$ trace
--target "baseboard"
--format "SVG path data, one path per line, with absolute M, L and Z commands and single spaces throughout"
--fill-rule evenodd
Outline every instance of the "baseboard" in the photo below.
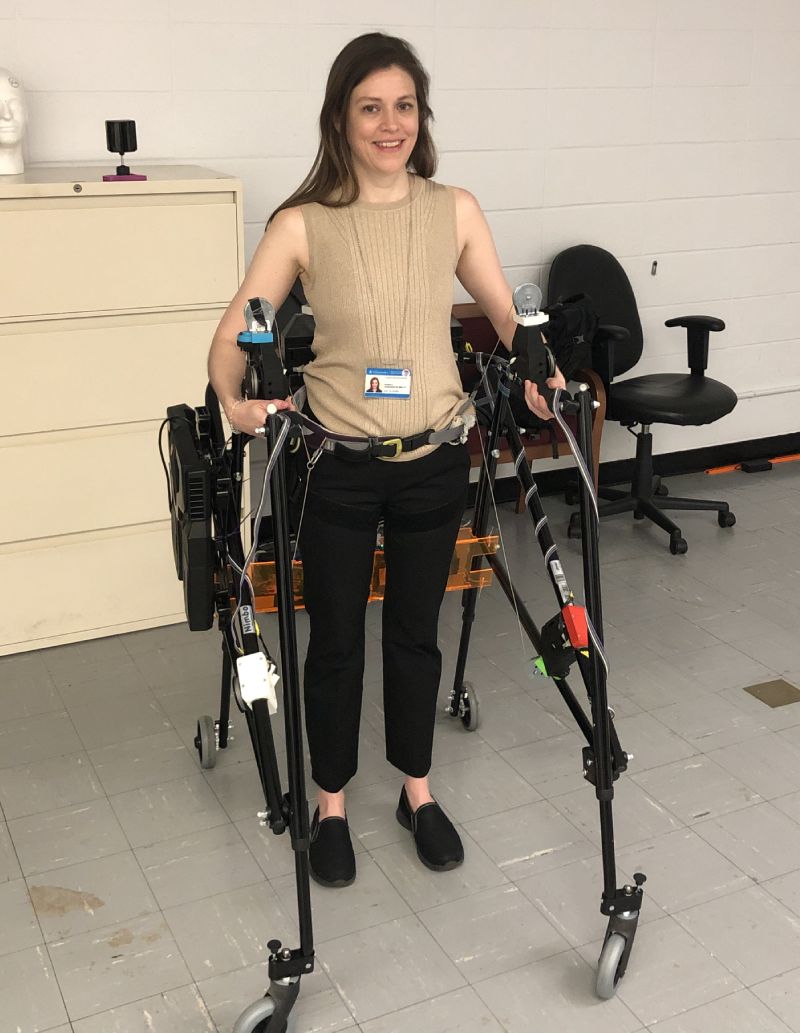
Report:
M 753 460 L 800 453 L 800 433 L 788 434 L 723 444 L 685 451 L 660 454 L 653 457 L 655 473 L 664 476 L 698 472 L 715 467 L 731 465 Z M 541 494 L 553 494 L 563 491 L 568 482 L 575 479 L 574 471 L 568 467 L 534 474 Z M 634 464 L 632 459 L 600 463 L 600 483 L 605 485 L 630 483 Z M 518 483 L 514 477 L 504 477 L 495 483 L 495 497 L 499 503 L 517 500 L 519 490 Z

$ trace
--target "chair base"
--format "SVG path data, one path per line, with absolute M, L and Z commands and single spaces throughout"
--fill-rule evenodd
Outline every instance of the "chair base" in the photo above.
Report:
M 732 527 L 736 520 L 727 502 L 668 496 L 666 486 L 662 486 L 660 477 L 653 474 L 652 437 L 646 424 L 637 435 L 637 448 L 631 490 L 627 492 L 614 488 L 599 488 L 599 497 L 608 501 L 599 506 L 600 518 L 631 512 L 635 519 L 649 519 L 670 535 L 670 550 L 674 555 L 687 552 L 688 545 L 682 536 L 680 528 L 664 511 L 716 511 L 720 527 Z M 580 530 L 576 513 L 570 517 L 569 537 L 579 537 Z

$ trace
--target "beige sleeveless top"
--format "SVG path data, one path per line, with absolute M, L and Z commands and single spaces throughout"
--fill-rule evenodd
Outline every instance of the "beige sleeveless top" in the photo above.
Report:
M 309 268 L 301 278 L 315 318 L 314 361 L 306 367 L 304 376 L 310 406 L 321 423 L 335 432 L 363 436 L 406 437 L 430 429 L 438 430 L 449 426 L 463 407 L 465 399 L 449 338 L 454 274 L 458 258 L 454 190 L 416 176 L 411 179 L 411 192 L 404 200 L 388 203 L 357 202 L 344 208 L 330 208 L 316 203 L 301 205 L 309 244 Z M 375 367 L 411 369 L 410 398 L 364 398 L 366 369 Z M 432 445 L 398 456 L 399 460 L 415 459 L 433 450 Z

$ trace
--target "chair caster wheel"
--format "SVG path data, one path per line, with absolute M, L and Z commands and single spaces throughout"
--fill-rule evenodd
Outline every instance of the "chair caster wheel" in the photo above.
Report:
M 459 712 L 459 716 L 463 726 L 468 731 L 473 731 L 478 728 L 480 721 L 480 708 L 478 696 L 471 682 L 465 682 L 463 686 L 463 694 L 461 706 Z
M 619 979 L 618 971 L 621 958 L 626 946 L 626 939 L 621 933 L 612 933 L 605 942 L 598 963 L 596 982 L 596 994 L 602 999 L 609 999 L 614 996 Z
M 718 523 L 720 527 L 731 527 L 735 525 L 736 521 L 735 515 L 729 511 L 718 512 Z
M 633 513 L 634 520 L 642 520 L 645 518 L 645 514 L 643 510 L 639 509 L 635 509 Z
M 661 497 L 665 497 L 669 495 L 669 490 L 667 486 L 661 483 L 659 483 L 654 490 L 654 494 Z
M 582 536 L 582 532 L 580 520 L 580 514 L 576 512 L 571 514 L 568 525 L 567 536 L 570 539 L 580 539 Z
M 210 715 L 202 715 L 197 722 L 197 732 L 193 743 L 198 752 L 201 768 L 206 769 L 212 768 L 216 765 L 217 742 L 215 721 Z
M 678 533 L 672 535 L 670 539 L 670 551 L 673 555 L 684 554 L 688 552 L 688 543 Z

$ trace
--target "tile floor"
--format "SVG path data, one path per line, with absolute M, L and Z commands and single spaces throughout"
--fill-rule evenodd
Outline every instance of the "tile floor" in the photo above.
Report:
M 348 797 L 360 873 L 352 889 L 313 891 L 318 962 L 295 1007 L 295 1033 L 519 1033 L 556 1027 L 578 1033 L 800 1032 L 800 704 L 770 710 L 742 687 L 779 676 L 800 687 L 800 468 L 788 464 L 767 474 L 673 478 L 672 493 L 727 496 L 739 519 L 734 531 L 720 530 L 712 516 L 694 513 L 681 518 L 690 553 L 672 558 L 660 531 L 621 517 L 602 526 L 603 589 L 612 696 L 620 738 L 636 759 L 616 787 L 618 869 L 647 871 L 645 907 L 628 974 L 611 1002 L 593 997 L 593 969 L 605 924 L 598 910 L 601 875 L 596 801 L 580 772 L 580 739 L 552 684 L 530 674 L 530 649 L 521 644 L 512 612 L 493 587 L 481 599 L 468 672 L 480 692 L 482 724 L 475 734 L 441 714 L 433 775 L 435 793 L 460 827 L 468 857 L 462 869 L 438 875 L 422 868 L 393 814 L 400 780 L 383 758 L 376 607 L 371 608 L 361 767 Z M 192 748 L 195 718 L 216 707 L 219 655 L 217 637 L 174 627 L 0 659 L 0 1033 L 229 1033 L 239 1012 L 265 989 L 265 941 L 275 936 L 296 944 L 293 864 L 287 837 L 272 837 L 255 820 L 262 804 L 251 750 L 237 713 L 234 742 L 212 771 L 201 771 Z M 528 522 L 505 511 L 501 519 L 512 573 L 540 623 L 554 612 Z M 442 624 L 446 696 L 459 628 L 459 596 L 446 598 Z M 580 567 L 577 543 L 562 541 L 562 557 L 575 587 Z M 545 502 L 563 536 L 566 507 L 553 497 Z

